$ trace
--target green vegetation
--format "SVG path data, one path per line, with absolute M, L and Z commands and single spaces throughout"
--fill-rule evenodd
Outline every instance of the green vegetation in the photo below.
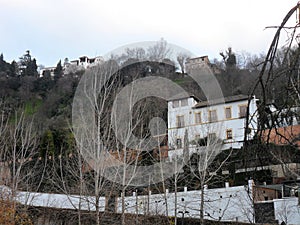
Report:
M 185 80 L 183 79 L 175 79 L 174 81 L 175 83 L 180 85 L 181 84 L 185 82 Z
M 40 108 L 42 105 L 42 100 L 40 99 L 33 99 L 33 100 L 25 102 L 25 105 L 24 112 L 26 116 L 31 116 L 35 114 Z

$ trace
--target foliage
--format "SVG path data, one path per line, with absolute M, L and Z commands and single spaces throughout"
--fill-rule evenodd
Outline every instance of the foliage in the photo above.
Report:
M 63 73 L 63 68 L 61 63 L 61 59 L 57 64 L 57 65 L 54 71 L 54 79 L 57 80 L 62 77 Z
M 35 114 L 41 106 L 42 104 L 42 100 L 40 99 L 32 99 L 31 101 L 27 101 L 25 104 L 25 108 L 24 111 L 25 115 L 31 116 Z
M 0 224 L 11 225 L 16 225 L 14 224 L 23 225 L 33 225 L 33 224 L 30 218 L 26 212 L 22 212 L 21 208 L 11 199 L 11 195 L 9 190 L 3 190 L 2 188 L 0 196 Z M 19 207 L 20 209 L 17 208 Z
M 58 155 L 62 154 L 66 156 L 74 151 L 75 144 L 75 140 L 73 134 L 70 130 L 54 129 L 49 129 L 47 130 L 46 130 L 41 139 L 40 148 L 40 153 L 42 157 Z
M 222 57 L 224 61 L 226 66 L 226 70 L 229 71 L 231 71 L 237 68 L 236 67 L 237 62 L 235 53 L 233 53 L 231 46 L 230 48 L 229 46 L 228 51 L 226 51 L 226 56 L 222 51 L 220 54 Z
M 15 211 L 13 205 L 13 204 L 10 200 L 6 199 L 1 199 L 0 202 L 0 224 L 4 224 L 11 225 L 9 224 L 13 225 L 14 223 L 14 217 Z
M 4 59 L 4 58 L 3 54 L 0 54 L 0 77 L 3 76 L 3 77 L 10 76 L 14 76 L 15 74 L 16 62 L 13 61 L 12 64 L 7 63 Z
M 37 66 L 36 59 L 31 57 L 30 52 L 28 49 L 25 54 L 21 57 L 18 59 L 20 59 L 19 63 L 20 75 L 23 76 L 37 76 L 38 74 L 37 70 Z

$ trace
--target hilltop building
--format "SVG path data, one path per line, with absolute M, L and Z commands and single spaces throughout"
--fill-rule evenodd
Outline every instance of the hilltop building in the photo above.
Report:
M 51 77 L 54 77 L 54 72 L 56 68 L 57 67 L 46 67 L 41 69 L 40 68 L 39 75 L 41 77 L 43 77 L 44 76 L 47 71 Z
M 72 73 L 70 72 L 75 72 L 79 70 L 84 70 L 89 68 L 100 64 L 104 62 L 104 58 L 101 56 L 90 58 L 87 56 L 82 56 L 77 59 L 69 61 L 68 60 L 66 57 L 64 64 L 63 65 L 63 70 L 65 74 Z M 40 69 L 39 73 L 40 77 L 43 77 L 44 76 L 47 71 L 51 77 L 54 77 L 54 72 L 56 68 L 57 67 L 46 67 L 41 69 Z
M 86 69 L 90 67 L 95 66 L 102 63 L 103 61 L 104 63 L 104 58 L 102 56 L 98 56 L 93 58 L 89 58 L 88 56 L 83 56 L 79 57 L 79 59 L 77 59 L 70 61 L 70 65 L 74 65 L 78 67 L 82 67 L 80 68 Z
M 218 74 L 222 72 L 221 71 L 216 65 L 211 63 L 208 57 L 209 56 L 199 56 L 201 57 L 190 58 L 186 61 L 185 65 L 186 69 L 186 72 L 189 74 L 191 70 L 199 67 L 199 65 L 204 65 L 202 64 L 208 65 L 210 69 L 211 69 L 214 74 Z

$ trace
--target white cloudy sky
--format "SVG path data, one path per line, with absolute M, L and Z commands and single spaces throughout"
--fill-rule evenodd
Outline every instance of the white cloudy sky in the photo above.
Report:
M 7 61 L 19 58 L 28 48 L 32 55 L 37 58 L 39 64 L 49 66 L 56 65 L 59 59 L 69 58 L 74 59 L 79 56 L 86 55 L 92 57 L 98 55 L 103 55 L 113 49 L 126 44 L 134 42 L 158 40 L 162 37 L 169 42 L 183 47 L 200 56 L 207 55 L 211 58 L 218 57 L 218 52 L 230 46 L 237 52 L 246 51 L 253 53 L 266 52 L 275 32 L 274 29 L 263 29 L 267 26 L 279 25 L 284 17 L 291 8 L 297 4 L 297 0 L 180 0 L 153 0 L 149 1 L 137 0 L 37 0 L 0 0 L 0 50 Z M 296 15 L 292 22 L 296 23 Z

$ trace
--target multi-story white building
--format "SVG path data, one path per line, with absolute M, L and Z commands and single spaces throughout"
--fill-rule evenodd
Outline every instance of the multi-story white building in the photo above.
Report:
M 213 141 L 218 141 L 221 145 L 221 150 L 232 148 L 239 148 L 243 146 L 245 132 L 248 101 L 248 96 L 242 95 L 237 95 L 235 96 L 225 97 L 223 103 L 211 104 L 207 101 L 200 101 L 196 98 L 192 96 L 187 98 L 175 99 L 169 100 L 168 105 L 168 129 L 169 159 L 171 159 L 175 156 L 183 155 L 183 149 L 185 132 L 187 132 L 189 151 L 191 153 L 202 146 L 206 146 Z M 253 137 L 257 129 L 257 100 L 254 96 L 250 101 L 249 110 L 249 125 L 247 129 L 248 140 Z

